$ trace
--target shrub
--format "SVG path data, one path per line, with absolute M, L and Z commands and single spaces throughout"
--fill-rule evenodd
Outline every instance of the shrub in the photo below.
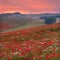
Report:
M 53 17 L 46 17 L 45 20 L 45 24 L 51 24 L 56 22 L 56 19 Z

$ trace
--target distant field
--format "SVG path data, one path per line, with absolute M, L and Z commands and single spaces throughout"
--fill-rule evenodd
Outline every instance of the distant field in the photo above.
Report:
M 46 16 L 51 16 L 54 17 L 54 20 L 56 18 L 56 22 L 58 23 L 58 22 L 60 22 L 60 18 L 57 18 L 57 17 L 59 14 L 56 14 L 54 15 L 54 14 L 48 14 L 46 15 L 46 14 L 40 15 L 40 14 L 31 14 L 31 15 L 30 14 L 24 15 L 23 14 L 14 14 L 13 12 L 12 14 L 0 14 L 0 32 L 7 32 L 7 31 L 20 30 L 20 29 L 30 28 L 30 27 L 35 27 L 35 26 L 42 26 L 42 25 L 45 25 L 47 23 L 45 22 L 45 18 L 44 17 L 46 17 Z M 56 16 L 55 16 L 56 15 Z
M 36 19 L 35 20 L 34 19 L 28 19 L 27 21 L 25 18 L 22 23 L 22 20 L 16 20 L 16 21 L 12 20 L 11 21 L 10 20 L 8 20 L 4 22 L 3 20 L 1 24 L 1 27 L 0 27 L 1 32 L 12 31 L 12 30 L 20 30 L 20 29 L 30 28 L 30 27 L 40 26 L 46 24 L 44 23 L 44 20 L 41 19 L 37 19 L 37 20 Z M 14 21 L 13 23 L 12 21 Z M 8 21 L 8 22 L 7 21 Z M 10 22 L 9 21 L 10 21 Z M 12 23 L 11 22 L 12 22 Z
M 16 30 L 20 30 L 33 27 L 42 26 L 46 24 L 40 22 L 36 24 L 26 24 L 21 26 L 17 26 L 17 27 L 5 30 L 2 31 L 5 32 Z

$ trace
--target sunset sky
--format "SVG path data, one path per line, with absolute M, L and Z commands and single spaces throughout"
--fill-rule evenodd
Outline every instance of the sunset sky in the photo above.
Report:
M 60 0 L 0 0 L 0 13 L 6 13 L 19 12 L 25 14 L 32 14 L 43 13 L 47 13 L 45 12 L 50 13 L 59 13 L 60 11 Z

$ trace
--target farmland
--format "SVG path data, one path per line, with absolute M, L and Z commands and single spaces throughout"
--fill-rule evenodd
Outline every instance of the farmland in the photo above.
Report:
M 0 60 L 60 60 L 60 23 L 54 23 L 56 24 L 52 24 L 41 26 L 31 28 L 19 30 L 17 30 L 6 32 L 0 32 Z

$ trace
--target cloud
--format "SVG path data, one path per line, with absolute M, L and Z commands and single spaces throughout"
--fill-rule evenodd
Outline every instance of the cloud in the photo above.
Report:
M 0 13 L 9 12 L 13 12 L 18 11 L 22 13 L 34 13 L 47 12 L 60 12 L 60 6 L 59 8 L 60 0 L 0 0 Z

